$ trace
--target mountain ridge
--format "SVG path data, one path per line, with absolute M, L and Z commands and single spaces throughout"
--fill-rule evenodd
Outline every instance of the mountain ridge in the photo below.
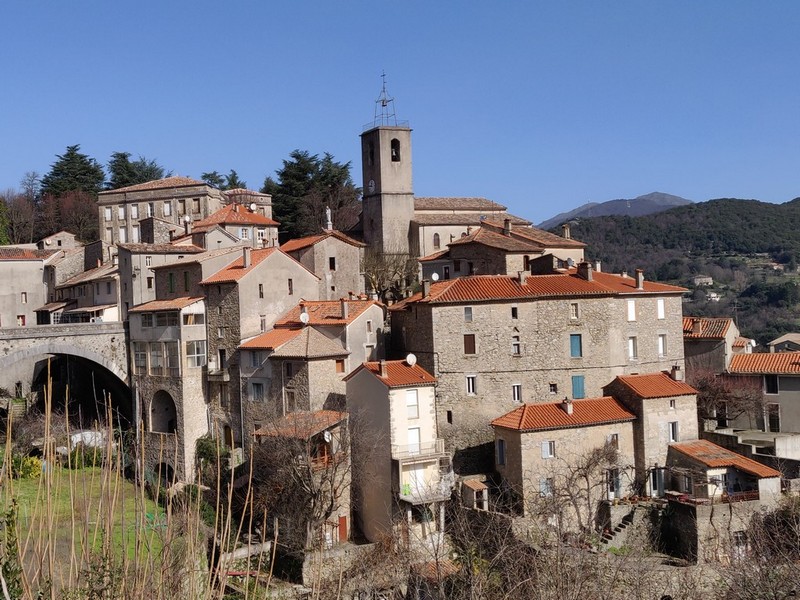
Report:
M 589 202 L 570 211 L 564 212 L 544 221 L 536 226 L 542 229 L 550 229 L 572 219 L 608 216 L 626 216 L 633 217 L 644 216 L 672 209 L 678 206 L 683 206 L 694 203 L 692 201 L 678 196 L 656 191 L 630 199 L 615 199 L 600 203 L 594 202 Z

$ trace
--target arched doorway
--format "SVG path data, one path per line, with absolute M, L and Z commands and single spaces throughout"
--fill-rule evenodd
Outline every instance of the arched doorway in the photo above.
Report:
M 175 404 L 170 394 L 163 390 L 159 390 L 154 395 L 151 406 L 150 417 L 150 431 L 160 433 L 176 433 L 177 429 L 177 414 Z

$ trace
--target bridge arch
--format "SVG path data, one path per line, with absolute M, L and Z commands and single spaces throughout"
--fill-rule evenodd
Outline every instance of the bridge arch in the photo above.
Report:
M 98 364 L 113 374 L 123 383 L 128 384 L 127 365 L 121 366 L 114 361 L 109 359 L 104 355 L 78 344 L 69 344 L 61 342 L 44 341 L 12 351 L 5 355 L 0 356 L 0 371 L 5 368 L 21 360 L 28 358 L 35 358 L 42 355 L 53 354 L 68 355 L 83 358 Z

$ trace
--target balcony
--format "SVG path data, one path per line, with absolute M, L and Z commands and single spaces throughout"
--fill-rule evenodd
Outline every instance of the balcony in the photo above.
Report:
M 212 382 L 230 382 L 230 371 L 226 368 L 216 368 L 216 364 L 212 363 L 205 366 L 206 372 L 207 381 Z
M 433 441 L 407 445 L 392 445 L 392 459 L 402 462 L 415 462 L 421 460 L 433 459 L 442 456 L 446 456 L 445 448 L 443 439 L 437 439 Z
M 439 460 L 438 471 L 430 481 L 416 484 L 401 480 L 401 469 L 393 470 L 393 490 L 397 495 L 398 499 L 414 505 L 445 501 L 451 497 L 452 490 L 455 484 L 455 476 L 451 467 L 449 457 Z

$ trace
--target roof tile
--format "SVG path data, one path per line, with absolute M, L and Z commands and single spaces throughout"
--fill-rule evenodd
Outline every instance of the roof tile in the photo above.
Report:
M 294 239 L 288 241 L 281 246 L 281 250 L 288 253 L 312 246 L 330 237 L 332 237 L 349 244 L 358 247 L 365 247 L 366 245 L 338 231 L 333 230 L 317 235 L 308 236 Z
M 615 380 L 620 382 L 641 398 L 647 399 L 662 398 L 678 396 L 693 395 L 697 394 L 697 390 L 688 384 L 682 381 L 677 381 L 665 372 L 636 375 L 625 375 L 617 376 Z
M 347 381 L 359 372 L 363 370 L 369 371 L 383 383 L 389 387 L 405 387 L 436 384 L 437 379 L 418 364 L 409 365 L 405 360 L 395 360 L 391 361 L 385 361 L 365 362 L 343 379 Z M 385 367 L 386 371 L 386 376 L 381 376 L 381 367 L 382 363 Z
M 729 318 L 686 317 L 683 317 L 683 331 L 684 339 L 724 339 L 733 321 Z
M 253 271 L 256 266 L 276 252 L 280 252 L 279 248 L 271 247 L 260 249 L 252 249 L 250 255 L 250 264 L 246 269 L 244 266 L 244 257 L 240 256 L 235 260 L 201 282 L 200 284 L 233 283 L 238 281 L 247 274 Z
M 317 326 L 323 325 L 340 326 L 350 324 L 367 309 L 374 305 L 383 307 L 382 304 L 374 300 L 346 300 L 348 316 L 343 319 L 342 312 L 342 300 L 332 300 L 330 301 L 303 301 L 285 314 L 275 323 L 275 327 L 299 327 L 303 325 L 300 316 L 304 307 L 309 318 L 308 325 Z
M 711 468 L 732 467 L 760 478 L 781 477 L 780 472 L 751 459 L 731 451 L 706 440 L 693 440 L 691 441 L 671 443 L 670 447 Z
M 515 409 L 491 422 L 493 426 L 522 431 L 536 431 L 582 427 L 635 420 L 635 416 L 627 410 L 613 397 L 606 396 L 601 398 L 572 400 L 573 410 L 571 416 L 562 407 L 562 402 L 548 403 L 526 404 Z
M 783 352 L 779 353 L 767 353 L 735 354 L 731 357 L 731 361 L 727 372 L 734 374 L 780 374 L 793 375 L 800 374 L 800 352 Z
M 127 192 L 165 188 L 194 186 L 201 185 L 207 185 L 205 182 L 182 176 L 174 176 L 142 183 L 106 191 L 100 192 L 99 195 L 113 194 L 120 192 Z
M 246 207 L 236 203 L 231 203 L 205 218 L 194 223 L 194 227 L 201 228 L 217 224 L 230 224 L 237 225 L 242 224 L 253 225 L 278 226 L 277 222 L 261 214 L 249 211 Z
M 2 246 L 0 249 L 0 261 L 29 260 L 44 260 L 59 252 L 59 250 L 43 250 L 23 248 L 8 246 Z
M 320 410 L 315 412 L 299 411 L 290 413 L 270 424 L 264 426 L 253 433 L 256 436 L 291 438 L 305 440 L 339 423 L 347 418 L 347 413 L 328 410 Z
M 133 307 L 128 311 L 132 313 L 156 311 L 179 310 L 190 305 L 204 300 L 204 297 L 179 297 L 174 299 L 164 300 L 154 300 Z

